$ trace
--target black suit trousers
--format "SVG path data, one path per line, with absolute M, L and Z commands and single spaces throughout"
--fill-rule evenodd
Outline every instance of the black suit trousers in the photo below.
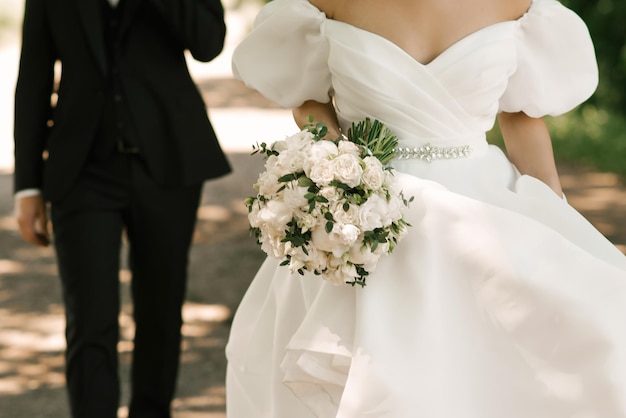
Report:
M 174 392 L 180 354 L 182 316 L 181 310 L 185 293 L 189 249 L 192 239 L 201 189 L 201 185 L 162 189 L 154 183 L 140 158 L 135 155 L 115 154 L 106 161 L 88 163 L 77 184 L 63 200 L 53 203 L 51 211 L 55 242 L 66 310 L 67 365 L 66 374 L 72 414 L 75 418 L 116 418 L 119 401 L 118 359 L 117 348 L 119 333 L 118 317 L 120 310 L 119 285 L 120 254 L 122 237 L 125 230 L 129 245 L 129 264 L 132 274 L 133 315 L 136 327 L 133 353 L 130 418 L 144 418 L 170 417 L 170 405 Z

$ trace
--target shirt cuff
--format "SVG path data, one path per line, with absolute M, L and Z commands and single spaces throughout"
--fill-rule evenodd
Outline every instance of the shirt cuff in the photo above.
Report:
M 17 192 L 16 192 L 14 196 L 15 200 L 16 200 L 27 197 L 36 196 L 41 194 L 41 189 L 32 188 L 30 189 L 24 189 Z

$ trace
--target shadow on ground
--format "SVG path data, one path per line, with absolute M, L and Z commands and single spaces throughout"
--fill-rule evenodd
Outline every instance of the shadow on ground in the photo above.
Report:
M 252 193 L 252 185 L 261 169 L 262 159 L 244 154 L 228 154 L 235 169 L 233 174 L 206 184 L 191 254 L 188 300 L 184 309 L 184 342 L 179 386 L 174 408 L 176 418 L 224 417 L 225 404 L 224 395 L 225 364 L 224 349 L 232 315 L 263 256 L 248 232 L 247 213 L 242 200 Z M 20 418 L 24 417 L 51 418 L 68 417 L 63 371 L 64 327 L 63 310 L 53 249 L 35 249 L 19 239 L 12 216 L 11 177 L 7 174 L 0 175 L 0 417 Z M 122 328 L 120 345 L 123 404 L 127 403 L 129 366 L 133 332 L 132 311 L 129 294 L 130 273 L 126 270 L 121 271 L 123 309 L 120 318 Z M 119 416 L 126 416 L 123 407 Z

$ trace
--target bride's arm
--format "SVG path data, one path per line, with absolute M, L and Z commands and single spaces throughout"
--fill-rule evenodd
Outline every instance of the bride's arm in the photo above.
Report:
M 522 174 L 526 174 L 541 180 L 554 190 L 561 197 L 562 191 L 554 158 L 550 134 L 543 119 L 530 117 L 522 112 L 516 113 L 503 113 L 499 113 L 498 120 L 508 155 L 511 161 Z
M 313 117 L 313 123 L 321 122 L 325 123 L 328 129 L 328 137 L 333 139 L 338 138 L 341 134 L 341 132 L 334 107 L 331 100 L 329 103 L 322 103 L 315 101 L 306 101 L 301 106 L 294 108 L 292 112 L 295 121 L 300 128 L 302 128 L 309 123 L 309 117 Z

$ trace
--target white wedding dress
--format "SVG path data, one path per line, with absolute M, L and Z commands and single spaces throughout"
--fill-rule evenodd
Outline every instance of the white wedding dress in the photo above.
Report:
M 410 232 L 391 255 L 383 257 L 365 288 L 333 285 L 314 276 L 293 276 L 273 258 L 265 261 L 243 299 L 235 317 L 228 346 L 227 409 L 230 418 L 383 417 L 404 418 L 626 418 L 626 257 L 570 206 L 539 180 L 520 174 L 499 149 L 486 143 L 484 132 L 492 128 L 497 111 L 523 111 L 534 117 L 563 114 L 582 102 L 594 91 L 598 79 L 595 57 L 587 29 L 579 17 L 554 0 L 535 0 L 528 12 L 519 19 L 490 25 L 460 40 L 428 64 L 422 64 L 385 38 L 342 22 L 331 20 L 305 0 L 273 0 L 259 14 L 252 32 L 236 50 L 233 61 L 235 75 L 273 101 L 290 108 L 310 99 L 325 102 L 333 95 L 342 127 L 371 116 L 384 122 L 398 135 L 402 147 L 430 144 L 443 147 L 472 146 L 470 157 L 428 162 L 416 158 L 393 162 L 405 195 L 416 197 L 407 213 Z M 278 139 L 294 132 L 277 132 Z

